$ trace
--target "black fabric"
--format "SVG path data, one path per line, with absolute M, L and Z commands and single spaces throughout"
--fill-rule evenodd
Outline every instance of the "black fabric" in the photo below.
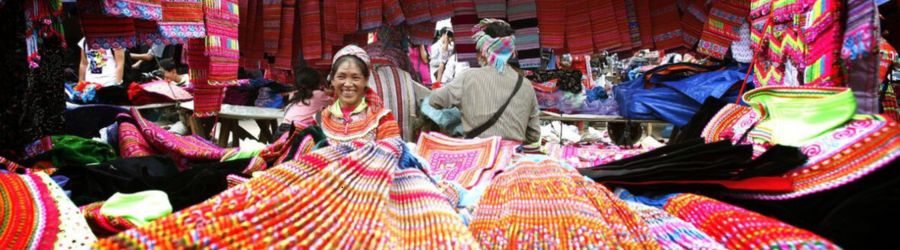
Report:
M 536 72 L 533 74 L 528 76 L 529 80 L 536 82 L 544 82 L 552 80 L 557 79 L 556 85 L 558 86 L 559 90 L 565 91 L 573 93 L 580 93 L 582 90 L 582 75 L 581 71 L 577 70 L 558 70 L 554 71 L 550 71 Z
M 722 68 L 725 66 L 707 66 L 690 63 L 676 63 L 672 64 L 667 64 L 656 67 L 644 73 L 645 82 L 650 83 L 655 83 L 680 80 L 697 74 L 717 70 Z
M 838 245 L 846 249 L 880 249 L 894 244 L 895 231 L 890 229 L 900 225 L 900 218 L 897 214 L 896 204 L 900 204 L 900 162 L 894 160 L 889 165 L 858 180 L 839 188 L 782 201 L 745 200 L 726 197 L 719 197 L 726 202 L 770 216 L 785 222 L 811 231 L 831 240 Z
M 192 165 L 190 169 L 179 172 L 172 159 L 166 156 L 147 156 L 140 157 L 120 159 L 93 166 L 68 166 L 62 167 L 54 174 L 69 177 L 70 181 L 63 188 L 71 191 L 71 198 L 74 203 L 79 206 L 99 201 L 104 201 L 117 192 L 130 193 L 151 190 L 158 190 L 166 192 L 173 207 L 176 211 L 201 202 L 223 191 L 227 188 L 226 176 L 230 174 L 240 174 L 249 163 L 250 159 L 222 162 L 201 163 Z
M 671 138 L 669 143 L 679 143 L 695 139 L 700 139 L 702 132 L 706 126 L 712 119 L 727 103 L 721 100 L 712 97 L 708 97 L 695 115 L 691 118 L 689 122 L 679 130 L 679 133 Z
M 477 127 L 476 127 L 467 133 L 466 138 L 474 138 L 478 136 L 491 127 L 495 124 L 505 111 L 511 101 L 515 96 L 521 87 L 523 80 L 523 76 L 519 75 L 515 86 L 512 92 L 505 102 L 493 115 L 489 120 Z
M 96 94 L 97 102 L 101 104 L 120 105 L 131 105 L 128 95 L 127 90 L 130 83 L 126 82 L 125 83 L 118 85 L 109 86 L 98 89 Z
M 69 135 L 74 135 L 87 138 L 99 137 L 99 130 L 112 124 L 116 121 L 116 118 L 119 114 L 127 112 L 128 110 L 118 106 L 108 105 L 85 105 L 70 109 L 65 111 L 64 116 L 66 121 L 63 133 Z
M 778 176 L 805 163 L 807 158 L 798 148 L 777 145 L 756 159 L 752 159 L 752 145 L 733 145 L 728 141 L 722 141 L 706 144 L 701 140 L 695 139 L 682 144 L 673 144 L 630 158 L 594 167 L 579 169 L 579 173 L 599 182 L 607 181 L 624 182 L 673 181 L 708 180 L 737 180 L 762 176 Z

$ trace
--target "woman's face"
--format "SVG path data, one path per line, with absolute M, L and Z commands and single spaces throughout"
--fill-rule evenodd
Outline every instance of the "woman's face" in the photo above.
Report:
M 352 107 L 360 103 L 365 94 L 365 92 L 367 85 L 367 79 L 363 74 L 360 68 L 365 66 L 363 65 L 357 65 L 356 61 L 348 60 L 340 64 L 337 69 L 331 83 L 338 100 L 343 107 Z

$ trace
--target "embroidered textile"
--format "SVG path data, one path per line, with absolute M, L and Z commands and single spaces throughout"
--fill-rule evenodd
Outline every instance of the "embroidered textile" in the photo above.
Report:
M 359 13 L 361 25 L 361 29 L 364 31 L 371 30 L 380 27 L 382 24 L 383 17 L 382 14 L 382 0 L 360 0 L 360 11 Z
M 565 168 L 553 161 L 544 161 L 540 162 L 524 161 L 496 176 L 482 196 L 469 227 L 478 242 L 486 249 L 522 248 L 532 246 L 541 246 L 554 249 L 585 248 L 659 248 L 648 227 L 624 202 L 616 198 L 614 194 L 601 185 L 585 179 L 572 170 Z M 537 211 L 553 211 L 553 213 L 541 213 Z
M 385 105 L 385 108 L 390 110 L 396 120 L 396 123 L 401 130 L 401 135 L 405 140 L 410 141 L 414 140 L 415 130 L 417 126 L 417 117 L 416 113 L 417 107 L 414 85 L 415 84 L 409 73 L 399 70 L 397 66 L 381 65 L 374 68 L 368 84 L 369 88 L 376 90 Z
M 111 17 L 100 14 L 94 14 L 84 13 L 80 15 L 82 28 L 85 38 L 85 47 L 93 49 L 128 48 L 136 46 L 136 35 L 134 19 L 128 18 L 121 18 Z
M 402 24 L 406 19 L 406 18 L 401 7 L 400 0 L 383 0 L 382 3 L 384 18 L 388 25 L 385 26 L 396 26 Z
M 54 245 L 54 249 L 83 249 L 88 247 L 97 240 L 96 236 L 92 233 L 86 221 L 84 216 L 58 184 L 49 176 L 45 174 L 39 174 L 50 193 L 53 202 L 52 206 L 58 207 L 59 215 L 59 231 Z
M 449 0 L 429 0 L 429 9 L 432 22 L 437 22 L 454 16 L 454 12 L 453 3 L 455 1 Z
M 744 102 L 749 104 L 760 115 L 761 120 L 751 132 L 750 137 L 754 142 L 764 142 L 773 145 L 777 144 L 793 146 L 801 146 L 808 140 L 819 136 L 847 122 L 856 113 L 856 103 L 852 91 L 847 88 L 803 87 L 773 87 L 758 88 L 746 93 L 743 98 Z
M 414 0 L 401 0 L 400 3 L 401 4 L 403 13 L 406 18 L 406 23 L 411 25 L 412 24 L 416 24 L 428 21 L 431 21 L 430 11 L 429 7 L 430 1 Z
M 118 125 L 119 147 L 119 154 L 121 158 L 126 158 L 148 156 L 157 154 L 157 151 L 150 146 L 137 126 L 129 115 L 125 114 L 121 114 L 116 118 L 120 120 Z
M 95 202 L 81 207 L 80 210 L 90 227 L 90 230 L 97 235 L 103 237 L 109 236 L 137 227 L 132 223 L 123 217 L 105 216 L 99 213 L 104 202 Z
M 340 6 L 340 8 L 336 8 L 337 22 L 337 32 L 340 34 L 348 34 L 357 32 L 359 30 L 360 18 L 360 1 L 356 0 L 338 0 L 336 6 Z
M 422 156 L 431 165 L 430 174 L 443 180 L 454 181 L 468 189 L 474 187 L 482 173 L 499 166 L 495 166 L 500 145 L 500 137 L 464 140 L 448 138 L 434 133 L 425 133 L 420 136 L 417 143 L 418 155 Z
M 135 120 L 145 139 L 156 149 L 173 157 L 173 159 L 184 159 L 176 162 L 180 169 L 185 169 L 188 160 L 212 160 L 216 161 L 222 158 L 227 152 L 238 149 L 223 149 L 197 136 L 182 136 L 176 135 L 143 118 L 137 109 L 132 109 L 132 116 Z
M 697 49 L 700 52 L 719 59 L 723 59 L 729 48 L 736 41 L 741 38 L 741 29 L 745 19 L 749 10 L 747 5 L 743 5 L 737 2 L 727 1 L 716 1 L 713 5 L 709 13 L 708 18 L 704 27 L 701 39 Z
M 619 40 L 621 44 L 615 51 L 622 51 L 631 49 L 633 46 L 631 43 L 631 39 L 628 16 L 628 10 L 625 1 L 617 0 L 619 1 L 612 1 L 614 8 L 614 13 L 616 20 L 615 26 L 617 26 L 619 36 L 618 40 Z
M 58 233 L 60 229 L 59 210 L 55 204 L 47 185 L 56 185 L 51 183 L 44 183 L 51 180 L 42 178 L 37 174 L 27 174 L 23 175 L 11 174 L 0 174 L 0 224 L 0 245 L 13 249 L 50 249 L 54 247 L 58 237 Z
M 506 19 L 506 0 L 479 0 L 475 2 L 475 8 L 477 15 L 479 19 L 489 18 Z
M 278 44 L 278 52 L 274 54 L 275 58 L 275 62 L 272 68 L 291 71 L 293 67 L 298 62 L 295 49 L 296 44 L 295 40 L 300 38 L 299 34 L 298 34 L 301 28 L 294 25 L 297 24 L 296 12 L 296 4 L 295 0 L 284 0 L 281 15 L 280 14 L 281 20 Z
M 162 13 L 161 0 L 102 0 L 103 4 L 103 9 L 106 15 L 119 17 L 149 20 L 158 21 L 162 20 Z
M 634 0 L 635 10 L 637 17 L 641 43 L 641 48 L 651 49 L 651 50 L 655 48 L 653 37 L 653 22 L 651 16 L 651 11 L 653 8 L 650 0 Z M 592 17 L 594 15 L 592 9 Z
M 237 80 L 238 63 L 240 58 L 238 39 L 239 10 L 237 0 L 205 0 L 206 26 L 207 31 L 206 44 L 206 52 L 209 59 L 208 84 L 214 86 L 237 85 Z
M 303 60 L 314 60 L 321 59 L 323 54 L 323 49 L 321 23 L 321 14 L 319 1 L 313 0 L 300 0 L 300 6 L 300 31 L 302 35 L 302 44 Z
M 158 23 L 160 32 L 163 36 L 171 38 L 201 38 L 206 36 L 206 27 L 204 23 L 204 17 L 203 4 L 201 0 L 160 0 L 162 8 L 162 20 Z
M 651 9 L 651 13 L 653 34 L 653 39 L 657 50 L 667 50 L 676 48 L 681 46 L 684 44 L 683 40 L 681 22 L 675 22 L 672 20 L 680 20 L 675 0 L 663 0 L 652 4 L 656 7 Z
M 331 246 L 352 246 L 368 249 L 390 248 L 395 249 L 419 248 L 436 249 L 477 248 L 477 243 L 441 192 L 429 178 L 418 169 L 398 167 L 404 145 L 398 138 L 375 143 L 356 142 L 328 147 L 303 156 L 301 160 L 285 163 L 267 171 L 204 202 L 155 221 L 150 224 L 98 241 L 95 247 L 101 248 L 124 247 L 160 247 L 165 248 L 198 247 L 258 248 L 268 246 L 279 248 L 289 247 L 316 248 Z M 258 230 L 245 230 L 251 221 Z
M 695 194 L 678 194 L 668 200 L 663 207 L 669 213 L 692 224 L 730 249 L 783 248 L 781 247 L 794 248 L 837 249 L 840 248 L 827 240 L 810 232 L 787 224 L 772 218 L 716 200 Z
M 629 208 L 639 215 L 642 221 L 648 225 L 650 232 L 663 249 L 726 249 L 723 245 L 717 242 L 711 237 L 691 224 L 684 221 L 672 215 L 661 209 L 636 202 L 626 200 L 625 202 Z
M 471 37 L 474 33 L 471 28 L 479 22 L 475 12 L 475 3 L 471 0 L 454 0 L 453 3 L 455 14 L 452 19 L 453 29 L 455 37 L 460 37 L 464 38 Z M 475 46 L 475 41 L 470 39 L 455 39 L 455 49 L 457 53 L 458 62 L 463 63 L 467 63 L 473 66 L 479 65 L 476 58 L 477 50 Z M 560 39 L 559 43 L 562 44 L 562 34 L 560 34 Z

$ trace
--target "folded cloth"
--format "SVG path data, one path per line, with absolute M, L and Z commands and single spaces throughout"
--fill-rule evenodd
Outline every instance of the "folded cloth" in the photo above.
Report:
M 172 213 L 172 207 L 165 192 L 154 190 L 149 190 L 130 194 L 118 193 L 113 194 L 110 198 L 105 201 L 100 209 L 100 214 L 104 216 L 115 217 L 122 217 L 137 226 L 142 226 L 148 224 L 154 220 L 168 215 Z

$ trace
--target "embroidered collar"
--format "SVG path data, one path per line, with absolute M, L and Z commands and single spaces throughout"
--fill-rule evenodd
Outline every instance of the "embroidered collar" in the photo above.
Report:
M 364 111 L 368 108 L 368 105 L 365 98 L 363 98 L 353 111 L 352 111 L 350 115 L 354 115 L 360 113 Z M 341 109 L 340 101 L 336 99 L 329 109 L 330 114 L 338 114 L 336 115 L 343 114 L 343 113 Z

